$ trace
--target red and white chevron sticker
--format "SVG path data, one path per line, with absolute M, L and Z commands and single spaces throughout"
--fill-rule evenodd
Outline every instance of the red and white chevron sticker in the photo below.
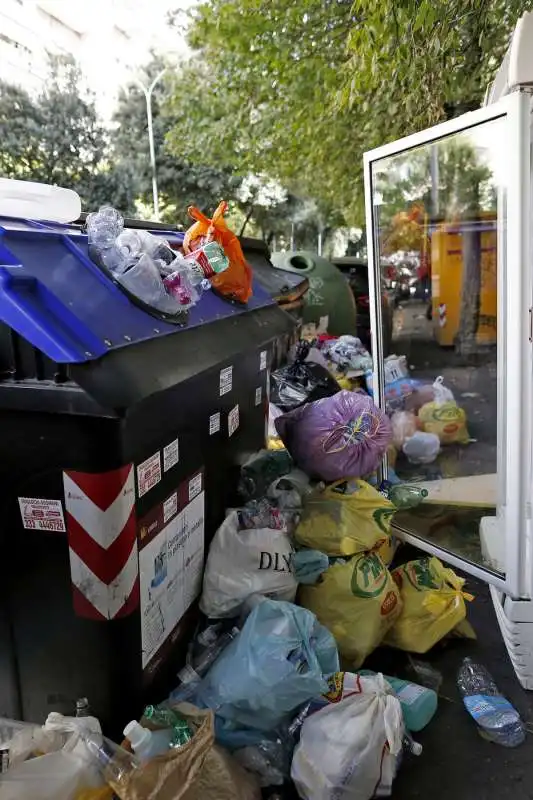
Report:
M 112 471 L 101 473 L 86 473 L 66 470 L 63 475 L 67 527 L 74 609 L 77 615 L 91 619 L 106 620 L 125 616 L 133 611 L 139 604 L 139 583 L 135 499 L 134 470 L 131 464 Z

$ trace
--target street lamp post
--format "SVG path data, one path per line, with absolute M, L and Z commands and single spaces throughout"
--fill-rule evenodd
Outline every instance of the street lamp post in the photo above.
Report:
M 166 72 L 166 67 L 159 72 L 147 89 L 139 79 L 135 79 L 135 81 L 145 96 L 149 143 L 151 171 L 152 175 L 152 182 L 153 204 L 155 220 L 159 222 L 159 206 L 157 180 L 157 175 L 153 127 L 152 108 L 152 95 L 154 90 L 158 83 Z

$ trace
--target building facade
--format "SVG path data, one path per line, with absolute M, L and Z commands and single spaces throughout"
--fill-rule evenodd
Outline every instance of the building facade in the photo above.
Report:
M 99 110 L 105 118 L 111 115 L 120 88 L 129 82 L 138 68 L 149 61 L 151 51 L 178 56 L 186 51 L 183 40 L 175 29 L 169 27 L 167 13 L 181 4 L 179 0 L 79 0 L 0 0 L 0 79 L 23 87 L 32 93 L 41 90 L 46 80 L 49 53 L 71 55 L 78 61 L 88 86 L 96 94 Z

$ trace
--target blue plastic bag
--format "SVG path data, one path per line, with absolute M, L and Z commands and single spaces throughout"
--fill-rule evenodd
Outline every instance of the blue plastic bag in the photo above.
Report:
M 264 599 L 250 613 L 240 634 L 222 653 L 197 689 L 195 702 L 213 709 L 216 715 L 217 740 L 232 747 L 238 746 L 238 731 L 243 728 L 270 731 L 283 724 L 296 710 L 313 697 L 328 691 L 327 676 L 339 669 L 338 653 L 333 637 L 308 610 L 287 602 Z

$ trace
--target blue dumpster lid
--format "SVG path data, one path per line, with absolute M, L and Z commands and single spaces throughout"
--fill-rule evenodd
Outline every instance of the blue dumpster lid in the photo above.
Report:
M 59 363 L 80 363 L 96 359 L 112 350 L 239 315 L 274 304 L 274 300 L 254 278 L 253 294 L 246 307 L 226 301 L 210 291 L 204 293 L 199 303 L 190 310 L 186 324 L 182 328 L 156 317 L 135 304 L 89 257 L 87 237 L 76 225 L 0 217 L 0 320 L 12 328 L 52 360 Z M 175 245 L 182 243 L 183 234 L 172 231 L 154 230 L 153 234 Z

